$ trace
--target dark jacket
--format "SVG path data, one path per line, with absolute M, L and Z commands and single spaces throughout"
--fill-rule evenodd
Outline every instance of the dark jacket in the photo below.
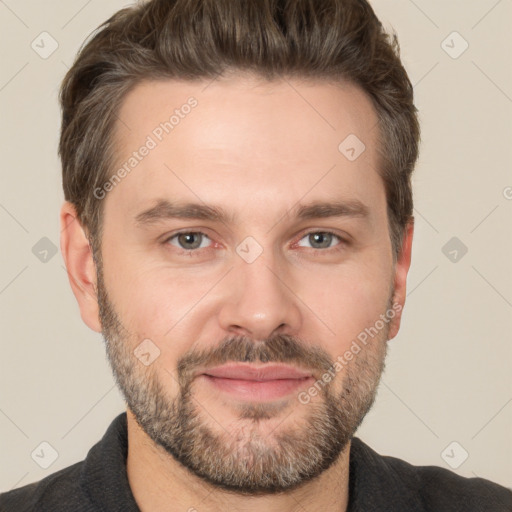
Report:
M 402 460 L 388 456 L 381 456 L 355 436 L 351 444 L 349 479 L 349 505 L 346 512 L 512 512 L 512 491 L 504 487 L 481 478 L 464 478 L 446 469 L 434 466 L 414 466 Z M 116 512 L 140 512 L 129 487 L 126 470 L 127 444 L 127 432 L 126 413 L 122 413 L 114 419 L 103 438 L 91 448 L 85 460 L 63 469 L 37 482 L 0 494 L 0 512 Z

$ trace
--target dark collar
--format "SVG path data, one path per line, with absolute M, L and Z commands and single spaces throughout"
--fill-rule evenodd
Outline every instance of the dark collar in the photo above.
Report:
M 414 512 L 423 510 L 417 494 L 417 484 L 414 480 L 414 474 L 409 475 L 410 481 L 404 481 L 404 474 L 397 470 L 397 464 L 407 466 L 405 462 L 389 457 L 382 457 L 358 438 L 354 436 L 351 446 L 349 474 L 349 504 L 347 512 L 364 512 L 382 510 L 383 502 L 393 509 Z M 80 484 L 92 501 L 100 510 L 126 512 L 140 512 L 130 488 L 127 475 L 126 464 L 128 449 L 127 426 L 127 417 L 125 412 L 117 416 L 112 422 L 102 439 L 91 448 L 84 462 L 80 478 Z
M 380 455 L 358 438 L 354 437 L 351 444 L 349 476 L 349 503 L 346 512 L 389 511 L 423 512 L 424 508 L 419 492 L 420 482 L 409 464 L 399 459 Z
M 84 491 L 99 510 L 118 512 L 140 512 L 132 493 L 129 485 L 126 465 L 128 449 L 127 416 L 125 412 L 117 416 L 112 422 L 101 440 L 90 449 L 85 460 L 80 477 L 80 484 Z

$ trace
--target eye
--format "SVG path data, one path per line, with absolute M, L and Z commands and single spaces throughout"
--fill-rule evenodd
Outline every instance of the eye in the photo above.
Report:
M 166 242 L 179 248 L 190 251 L 198 249 L 207 248 L 208 246 L 207 240 L 211 242 L 208 236 L 203 233 L 199 232 L 181 232 L 172 236 L 166 240 Z
M 299 246 L 306 247 L 310 247 L 314 249 L 328 249 L 333 247 L 337 245 L 332 243 L 337 241 L 339 242 L 343 242 L 343 239 L 337 235 L 331 232 L 325 231 L 314 231 L 316 232 L 311 232 L 304 236 L 298 243 Z M 306 245 L 302 242 L 304 240 L 311 245 Z

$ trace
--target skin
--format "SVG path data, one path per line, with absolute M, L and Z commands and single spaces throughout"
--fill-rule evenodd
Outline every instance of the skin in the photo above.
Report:
M 269 83 L 239 74 L 216 82 L 146 81 L 130 91 L 121 106 L 115 139 L 120 167 L 156 127 L 192 95 L 199 103 L 104 199 L 103 278 L 100 282 L 88 242 L 72 204 L 66 202 L 61 209 L 61 249 L 83 321 L 96 332 L 108 331 L 127 355 L 148 338 L 160 349 L 160 355 L 148 368 L 133 359 L 138 379 L 152 378 L 159 382 L 169 402 L 179 396 L 178 359 L 194 350 L 211 351 L 224 340 L 237 335 L 256 342 L 278 335 L 292 336 L 321 351 L 333 361 L 347 351 L 358 334 L 374 324 L 393 302 L 400 310 L 363 353 L 349 363 L 354 377 L 362 372 L 355 361 L 374 361 L 366 366 L 371 387 L 376 388 L 387 343 L 399 330 L 411 257 L 413 223 L 408 226 L 397 262 L 393 265 L 384 186 L 377 172 L 377 116 L 367 96 L 356 86 L 289 80 Z M 321 511 L 346 510 L 348 498 L 349 441 L 334 463 L 314 479 L 286 492 L 248 496 L 211 485 L 187 469 L 149 437 L 128 408 L 128 479 L 137 503 L 142 511 L 214 510 Z M 197 378 L 190 387 L 202 421 L 216 434 L 235 433 L 242 442 L 254 431 L 272 447 L 279 432 L 302 432 L 313 407 L 321 405 L 326 396 L 318 393 L 307 406 L 299 403 L 296 392 L 273 406 L 271 417 L 258 421 L 240 418 L 241 408 L 252 403 L 238 403 Z M 168 219 L 143 227 L 136 226 L 135 217 L 161 199 L 221 206 L 231 218 L 223 222 L 207 219 Z M 334 217 L 299 220 L 292 214 L 297 204 L 341 200 L 360 200 L 368 209 L 368 217 Z M 205 233 L 208 237 L 193 256 L 168 238 L 183 229 Z M 117 331 L 104 329 L 98 304 L 98 284 L 108 291 L 109 303 L 123 327 Z M 337 147 L 350 134 L 356 134 L 367 148 L 355 161 L 349 161 Z M 249 236 L 256 240 L 263 252 L 250 264 L 238 255 L 237 246 Z M 329 248 L 312 248 L 309 232 L 333 232 L 349 242 L 333 238 Z M 330 386 L 333 396 L 342 396 L 349 370 L 337 373 Z

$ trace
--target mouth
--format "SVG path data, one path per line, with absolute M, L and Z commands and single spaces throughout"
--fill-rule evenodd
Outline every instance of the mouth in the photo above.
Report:
M 229 364 L 206 370 L 198 376 L 218 392 L 229 394 L 232 398 L 236 398 L 246 401 L 252 401 L 261 402 L 274 400 L 285 397 L 298 390 L 311 384 L 314 380 L 312 373 L 298 368 L 285 365 L 268 364 L 258 367 L 251 364 L 235 364 Z

